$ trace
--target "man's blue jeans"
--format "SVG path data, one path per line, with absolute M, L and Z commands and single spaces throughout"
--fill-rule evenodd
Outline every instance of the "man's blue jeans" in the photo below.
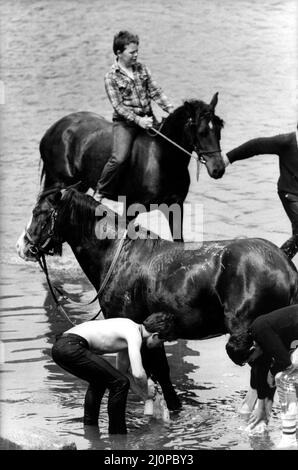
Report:
M 125 411 L 128 392 L 130 384 L 128 378 L 116 369 L 105 360 L 101 356 L 90 351 L 88 343 L 85 339 L 78 335 L 74 334 L 66 334 L 59 337 L 53 346 L 52 351 L 53 360 L 61 367 L 72 374 L 90 383 L 86 393 L 84 405 L 84 424 L 98 424 L 98 420 L 101 401 L 106 389 L 109 389 L 108 407 L 109 425 L 109 434 L 127 434 L 125 418 Z

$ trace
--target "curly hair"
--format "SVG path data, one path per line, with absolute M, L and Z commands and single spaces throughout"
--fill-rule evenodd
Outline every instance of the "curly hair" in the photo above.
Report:
M 158 338 L 168 341 L 172 341 L 178 338 L 176 331 L 174 319 L 174 315 L 170 313 L 159 312 L 152 314 L 146 319 L 143 324 L 147 331 L 151 333 L 158 333 Z
M 128 31 L 121 31 L 114 36 L 113 45 L 113 51 L 115 55 L 117 55 L 117 51 L 123 52 L 124 51 L 126 46 L 131 43 L 139 44 L 139 39 L 138 35 L 133 34 Z

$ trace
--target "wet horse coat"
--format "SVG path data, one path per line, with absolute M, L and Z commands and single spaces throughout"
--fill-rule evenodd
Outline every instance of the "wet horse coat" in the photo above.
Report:
M 127 317 L 139 323 L 156 310 L 173 313 L 178 338 L 199 339 L 211 335 L 230 333 L 234 335 L 243 334 L 255 317 L 298 301 L 298 276 L 294 265 L 279 248 L 267 240 L 259 239 L 244 239 L 207 242 L 195 249 L 189 249 L 182 243 L 175 243 L 157 238 L 130 239 L 126 237 L 112 275 L 100 299 L 100 303 L 105 317 Z M 33 217 L 22 245 L 18 248 L 20 256 L 33 258 L 45 245 L 47 250 L 65 241 L 70 245 L 80 265 L 94 287 L 98 290 L 111 264 L 125 227 L 117 227 L 117 215 L 108 209 L 97 219 L 94 211 L 103 208 L 90 197 L 70 188 L 63 195 L 57 190 L 41 196 L 33 212 Z M 144 355 L 144 366 L 161 384 L 169 408 L 174 409 L 179 405 L 169 378 L 169 372 L 164 350 L 160 349 Z M 33 247 L 35 255 L 30 254 Z

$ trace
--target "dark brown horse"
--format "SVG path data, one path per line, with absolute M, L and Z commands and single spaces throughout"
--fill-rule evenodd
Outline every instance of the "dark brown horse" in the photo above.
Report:
M 118 191 L 114 196 L 115 201 L 119 195 L 126 197 L 127 206 L 136 203 L 142 204 L 146 210 L 150 210 L 150 204 L 179 204 L 181 214 L 179 230 L 180 236 L 174 238 L 182 239 L 183 213 L 183 203 L 189 190 L 190 180 L 188 168 L 191 152 L 195 150 L 200 161 L 205 164 L 211 178 L 221 178 L 225 171 L 225 167 L 220 148 L 221 130 L 224 122 L 214 113 L 218 98 L 216 92 L 209 105 L 196 99 L 186 102 L 165 119 L 161 130 L 164 135 L 186 150 L 188 154 L 158 135 L 154 137 L 144 130 L 140 132 L 134 143 L 130 160 L 123 170 Z M 44 189 L 55 186 L 68 186 L 80 181 L 80 191 L 85 192 L 90 188 L 95 188 L 103 168 L 111 153 L 112 135 L 112 124 L 99 115 L 88 112 L 77 112 L 64 117 L 50 127 L 41 140 L 40 145 L 40 152 L 43 163 L 42 173 Z M 169 222 L 172 234 L 174 234 L 172 218 Z M 169 213 L 165 211 L 164 215 L 169 219 Z
M 196 249 L 187 249 L 183 243 L 175 243 L 157 238 L 149 238 L 140 232 L 140 238 L 133 239 L 126 237 L 110 279 L 100 298 L 100 303 L 105 317 L 128 317 L 140 323 L 150 314 L 157 311 L 171 312 L 174 316 L 178 338 L 201 339 L 209 336 L 230 333 L 233 337 L 244 336 L 251 322 L 258 316 L 298 301 L 298 278 L 296 268 L 280 249 L 270 242 L 262 239 L 247 239 L 207 242 Z M 118 226 L 118 216 L 108 209 L 102 213 L 102 205 L 98 205 L 93 198 L 72 189 L 65 190 L 63 195 L 57 188 L 41 195 L 33 211 L 33 216 L 24 238 L 17 249 L 23 258 L 34 259 L 43 252 L 48 253 L 50 249 L 58 249 L 64 241 L 69 244 L 85 274 L 97 291 L 105 278 L 126 227 Z M 152 373 L 161 384 L 169 409 L 178 408 L 178 401 L 171 383 L 164 348 L 145 354 L 146 370 Z

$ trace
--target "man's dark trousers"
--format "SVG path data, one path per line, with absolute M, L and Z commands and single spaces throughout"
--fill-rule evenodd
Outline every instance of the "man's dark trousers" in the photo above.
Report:
M 52 356 L 54 361 L 61 367 L 72 374 L 90 383 L 86 393 L 84 405 L 84 424 L 97 424 L 98 420 L 101 401 L 106 389 L 109 389 L 108 407 L 109 425 L 109 434 L 126 434 L 125 410 L 129 388 L 130 384 L 128 378 L 115 368 L 99 355 L 90 351 L 88 343 L 85 339 L 78 335 L 74 334 L 65 334 L 58 338 L 52 349 Z

